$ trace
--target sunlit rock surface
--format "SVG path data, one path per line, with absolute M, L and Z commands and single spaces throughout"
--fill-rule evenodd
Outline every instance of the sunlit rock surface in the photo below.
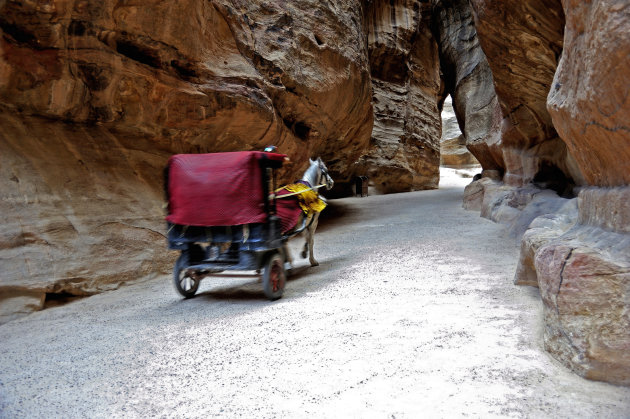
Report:
M 466 147 L 466 139 L 461 132 L 452 106 L 452 101 L 449 95 L 444 102 L 441 114 L 442 122 L 442 137 L 440 141 L 440 164 L 444 166 L 455 167 L 462 167 L 474 165 L 478 165 L 478 162 Z

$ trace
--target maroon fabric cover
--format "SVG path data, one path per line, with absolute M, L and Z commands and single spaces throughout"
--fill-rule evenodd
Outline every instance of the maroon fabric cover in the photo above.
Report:
M 276 214 L 280 217 L 281 221 L 282 232 L 285 233 L 295 227 L 298 222 L 300 216 L 303 212 L 299 204 L 298 197 L 299 196 L 295 195 L 287 198 L 276 199 Z M 290 192 L 283 189 L 277 192 L 277 196 L 289 194 Z
M 264 193 L 260 160 L 265 158 L 271 165 L 280 166 L 286 156 L 280 154 L 251 151 L 202 154 L 181 154 L 172 156 L 169 160 L 168 187 L 169 197 L 169 214 L 165 219 L 171 223 L 194 226 L 222 226 L 264 222 L 267 218 L 264 206 Z

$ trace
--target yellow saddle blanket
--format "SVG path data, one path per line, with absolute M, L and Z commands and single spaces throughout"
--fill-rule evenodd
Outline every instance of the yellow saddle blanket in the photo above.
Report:
M 308 215 L 312 212 L 321 212 L 327 205 L 318 195 L 316 191 L 301 183 L 295 183 L 282 187 L 280 191 L 284 190 L 290 193 L 295 193 L 299 204 L 304 213 Z M 279 198 L 282 194 L 281 192 L 278 194 Z

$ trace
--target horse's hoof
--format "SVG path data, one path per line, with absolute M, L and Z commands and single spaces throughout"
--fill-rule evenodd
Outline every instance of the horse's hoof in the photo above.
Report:
M 319 263 L 316 261 L 312 261 L 310 262 L 311 266 L 312 267 L 319 266 Z

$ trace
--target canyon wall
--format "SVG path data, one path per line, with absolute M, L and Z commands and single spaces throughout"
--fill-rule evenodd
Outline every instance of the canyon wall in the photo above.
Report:
M 442 136 L 440 140 L 440 165 L 455 168 L 478 166 L 479 162 L 470 152 L 466 146 L 466 140 L 459 127 L 452 105 L 452 101 L 449 95 L 443 103 L 442 115 Z
M 502 113 L 501 130 L 501 148 L 504 165 L 504 181 L 510 185 L 521 186 L 533 182 L 556 182 L 561 173 L 567 178 L 564 188 L 576 183 L 583 184 L 582 177 L 564 143 L 558 136 L 546 105 L 547 98 L 563 47 L 564 15 L 560 0 L 534 0 L 522 2 L 512 1 L 501 2 L 492 0 L 472 0 L 476 29 L 493 74 L 494 82 Z
M 464 206 L 481 211 L 482 216 L 507 224 L 517 237 L 522 236 L 521 254 L 514 283 L 539 287 L 543 302 L 545 347 L 554 357 L 579 374 L 589 378 L 630 386 L 630 208 L 629 165 L 630 135 L 626 122 L 630 116 L 630 106 L 627 101 L 630 78 L 630 41 L 627 36 L 630 29 L 630 5 L 622 1 L 508 1 L 472 0 L 478 34 L 492 71 L 502 112 L 501 139 L 505 173 L 502 179 L 482 179 L 467 186 Z
M 499 105 L 494 87 L 493 76 L 479 41 L 474 23 L 472 10 L 468 0 L 433 0 L 434 30 L 438 37 L 441 69 L 443 76 L 444 88 L 442 99 L 447 95 L 451 95 L 454 110 L 465 140 L 466 146 L 486 171 L 502 171 L 504 166 L 501 150 L 500 122 L 501 118 Z
M 368 176 L 375 191 L 379 193 L 404 192 L 414 190 L 437 188 L 439 180 L 439 140 L 441 136 L 440 110 L 438 105 L 440 90 L 440 72 L 437 43 L 431 31 L 431 6 L 414 0 L 400 0 L 390 1 L 378 0 L 370 3 L 366 10 L 367 40 L 372 80 L 374 115 L 374 126 L 372 131 L 371 146 L 356 164 L 356 174 Z

